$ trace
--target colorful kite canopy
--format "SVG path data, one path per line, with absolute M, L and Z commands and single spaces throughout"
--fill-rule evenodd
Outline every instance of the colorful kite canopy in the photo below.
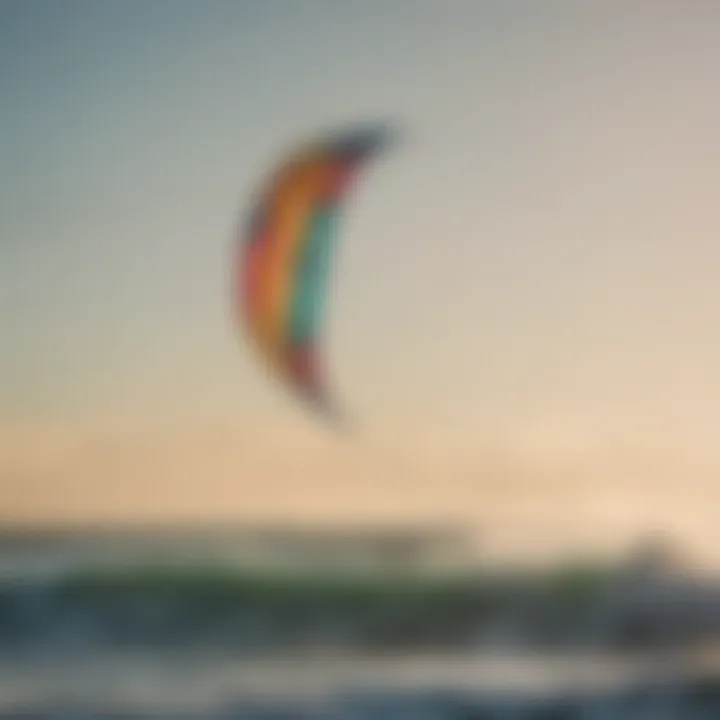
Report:
M 255 345 L 277 374 L 303 399 L 328 414 L 336 414 L 326 386 L 320 356 L 319 343 L 327 282 L 341 204 L 360 168 L 384 147 L 389 136 L 388 127 L 376 125 L 354 129 L 313 142 L 293 152 L 282 162 L 261 192 L 239 241 L 236 275 L 236 300 L 240 315 Z

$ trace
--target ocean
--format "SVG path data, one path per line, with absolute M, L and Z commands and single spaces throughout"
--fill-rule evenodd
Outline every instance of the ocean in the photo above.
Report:
M 375 632 L 373 645 L 347 641 L 353 634 L 338 632 L 338 605 L 324 604 L 320 596 L 330 585 L 296 588 L 289 579 L 270 585 L 238 576 L 238 557 L 247 574 L 246 535 L 215 531 L 208 533 L 6 533 L 0 541 L 0 716 L 10 718 L 207 718 L 438 718 L 572 718 L 693 717 L 691 708 L 716 708 L 720 718 L 720 664 L 713 648 L 672 648 L 668 651 L 635 651 L 577 644 L 570 647 L 480 641 L 469 634 L 459 643 L 456 625 L 446 623 L 463 612 L 457 589 L 436 601 L 430 614 L 417 614 L 419 593 L 392 596 L 385 584 L 370 590 L 360 582 L 341 596 L 351 616 L 362 604 L 363 620 L 350 622 L 355 641 Z M 408 642 L 435 624 L 453 638 L 445 643 L 437 632 L 425 644 Z M 414 612 L 416 621 L 405 635 L 390 636 Z M 663 715 L 646 715 L 648 707 L 662 708 Z M 367 601 L 373 593 L 384 599 Z

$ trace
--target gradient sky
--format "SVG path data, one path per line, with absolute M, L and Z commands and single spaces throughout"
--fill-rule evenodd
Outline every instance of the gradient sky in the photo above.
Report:
M 649 0 L 254 0 L 0 0 L 0 489 L 0 515 L 6 518 L 128 516 L 310 512 L 433 512 L 498 515 L 489 488 L 503 486 L 514 513 L 531 486 L 537 498 L 527 516 L 550 504 L 558 517 L 586 509 L 627 528 L 679 523 L 679 529 L 717 526 L 707 503 L 719 507 L 719 352 L 720 103 L 718 96 L 720 5 L 701 1 Z M 233 230 L 259 180 L 287 147 L 324 129 L 378 117 L 396 122 L 404 141 L 365 174 L 345 214 L 327 321 L 328 362 L 339 396 L 366 427 L 362 440 L 338 442 L 270 382 L 233 326 L 228 295 Z M 659 512 L 659 478 L 667 494 L 667 514 Z M 679 498 L 697 478 L 693 497 Z

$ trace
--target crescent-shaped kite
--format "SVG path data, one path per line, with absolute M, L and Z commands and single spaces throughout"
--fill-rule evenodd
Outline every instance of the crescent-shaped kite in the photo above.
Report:
M 282 161 L 260 193 L 239 238 L 235 272 L 236 309 L 253 343 L 278 377 L 302 399 L 327 416 L 337 418 L 338 414 L 325 382 L 319 346 L 326 287 L 341 206 L 359 169 L 388 144 L 389 130 L 385 125 L 373 125 L 353 129 L 314 141 L 294 151 Z

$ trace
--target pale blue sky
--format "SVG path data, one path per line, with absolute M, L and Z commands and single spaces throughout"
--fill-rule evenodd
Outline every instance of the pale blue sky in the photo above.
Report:
M 345 214 L 327 327 L 328 365 L 342 401 L 369 426 L 406 434 L 409 428 L 438 428 L 453 442 L 472 446 L 490 430 L 537 436 L 615 434 L 630 442 L 655 431 L 711 447 L 718 423 L 720 326 L 717 321 L 720 206 L 720 103 L 717 99 L 720 5 L 696 0 L 254 0 L 0 0 L 0 420 L 5 428 L 99 423 L 107 418 L 179 423 L 220 417 L 273 432 L 311 422 L 265 375 L 232 325 L 228 293 L 233 230 L 256 184 L 289 146 L 326 128 L 367 119 L 390 119 L 403 130 L 403 142 L 366 173 Z

